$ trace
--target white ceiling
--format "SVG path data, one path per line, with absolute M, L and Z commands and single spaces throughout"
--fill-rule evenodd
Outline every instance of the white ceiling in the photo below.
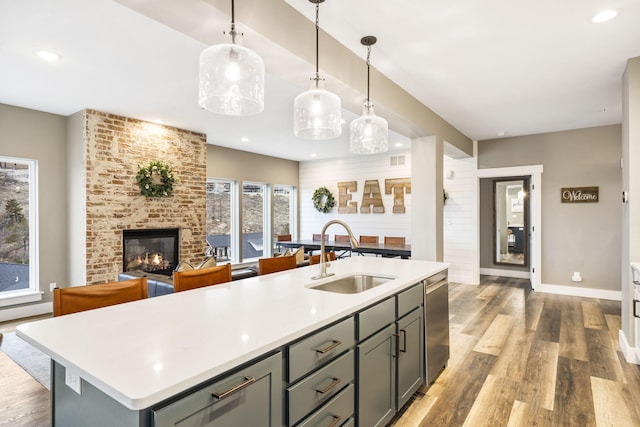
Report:
M 470 138 L 479 140 L 491 138 L 595 126 L 621 122 L 621 79 L 627 59 L 640 55 L 640 2 L 636 0 L 541 0 L 534 2 L 499 0 L 443 2 L 424 0 L 383 1 L 379 0 L 326 0 L 320 7 L 320 27 L 358 55 L 366 56 L 359 38 L 370 34 L 379 37 L 372 54 L 372 65 Z M 345 111 L 346 124 L 341 139 L 311 143 L 292 136 L 292 101 L 304 89 L 314 69 L 299 59 L 290 58 L 276 46 L 260 55 L 278 55 L 279 60 L 291 60 L 292 68 L 309 67 L 302 77 L 268 75 L 265 113 L 247 118 L 219 116 L 200 110 L 197 104 L 197 65 L 199 53 L 206 45 L 200 39 L 168 27 L 111 0 L 0 0 L 0 102 L 65 115 L 89 108 L 147 120 L 161 119 L 169 125 L 207 133 L 209 143 L 295 160 L 348 156 L 348 122 L 357 116 Z M 210 44 L 228 27 L 229 18 L 203 0 L 122 0 L 140 9 L 161 9 L 179 19 L 201 20 L 193 31 L 211 33 Z M 608 7 L 622 11 L 616 19 L 602 24 L 591 24 L 591 16 Z M 39 48 L 58 52 L 63 58 L 56 63 L 45 63 L 32 53 Z M 283 0 L 312 19 L 315 7 L 307 0 Z M 407 149 L 408 139 L 393 133 L 389 142 L 402 142 Z M 251 29 L 242 28 L 241 17 L 236 17 L 250 47 Z M 375 87 L 371 95 L 375 104 Z

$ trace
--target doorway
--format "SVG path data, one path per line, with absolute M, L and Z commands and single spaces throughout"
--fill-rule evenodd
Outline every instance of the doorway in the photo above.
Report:
M 541 284 L 542 271 L 541 266 L 541 237 L 542 227 L 541 223 L 542 201 L 541 196 L 543 165 L 529 165 L 523 166 L 497 168 L 477 169 L 477 210 L 476 251 L 474 270 L 475 283 L 479 283 L 481 274 L 530 279 L 533 290 Z M 527 257 L 527 268 L 494 263 L 495 249 L 493 227 L 493 190 L 491 184 L 495 178 L 529 177 L 528 212 L 528 219 L 527 230 L 529 234 L 529 243 Z M 480 188 L 488 181 L 488 187 Z M 487 212 L 487 215 L 481 215 L 481 211 Z M 486 210 L 482 208 L 486 205 Z
M 529 211 L 529 176 L 493 179 L 493 232 L 494 264 L 524 267 L 528 267 L 528 258 L 530 238 L 528 225 L 529 221 L 528 215 Z

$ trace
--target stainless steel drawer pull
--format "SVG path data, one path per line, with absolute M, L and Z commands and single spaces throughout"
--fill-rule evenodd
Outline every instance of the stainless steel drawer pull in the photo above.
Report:
M 337 416 L 333 416 L 333 420 L 329 427 L 336 427 L 341 422 L 342 418 L 343 417 Z
M 402 329 L 400 331 L 402 335 L 403 339 L 403 345 L 404 349 L 400 348 L 400 352 L 406 352 L 407 350 L 407 334 L 406 330 Z
M 316 352 L 323 354 L 328 352 L 336 348 L 343 343 L 339 340 L 333 340 L 332 344 L 327 347 L 323 349 L 316 349 Z
M 638 304 L 639 302 L 640 304 L 640 300 L 633 299 L 633 316 L 637 318 L 640 318 L 640 315 L 637 310 Z
M 244 382 L 222 393 L 212 392 L 212 396 L 216 399 L 221 400 L 241 390 L 254 383 L 256 380 L 255 378 L 248 376 L 244 376 Z
M 339 384 L 342 381 L 338 378 L 333 378 L 333 380 L 328 386 L 321 390 L 317 389 L 316 388 L 316 392 L 323 394 L 327 393 L 328 392 Z
M 392 354 L 392 357 L 399 357 L 400 355 L 400 335 L 394 333 L 389 335 L 393 338 L 394 338 L 395 346 L 395 354 Z

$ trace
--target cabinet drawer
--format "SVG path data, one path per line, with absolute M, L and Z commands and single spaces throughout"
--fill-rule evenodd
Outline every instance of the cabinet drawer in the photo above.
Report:
M 353 381 L 355 367 L 353 350 L 350 351 L 293 386 L 287 389 L 288 405 L 289 425 L 293 425 L 317 407 L 325 402 L 335 395 L 348 384 Z
M 282 422 L 282 355 L 278 353 L 204 387 L 203 387 L 165 406 L 152 410 L 153 426 L 158 427 L 176 426 L 179 422 L 181 427 L 242 425 L 247 426 L 279 426 Z
M 355 386 L 351 384 L 339 393 L 320 409 L 314 413 L 296 427 L 316 427 L 341 426 L 354 425 L 353 423 L 349 424 L 348 420 L 353 421 L 355 398 Z
M 354 345 L 355 341 L 355 330 L 353 317 L 349 317 L 341 322 L 316 333 L 304 339 L 299 342 L 289 346 L 289 369 L 288 376 L 289 382 L 293 382 L 309 372 L 323 365 Z
M 362 311 L 358 314 L 358 340 L 361 341 L 378 331 L 395 320 L 395 298 L 389 298 L 369 308 Z
M 424 296 L 424 288 L 422 283 L 420 283 L 402 292 L 397 295 L 397 317 L 399 318 L 403 316 L 422 304 Z

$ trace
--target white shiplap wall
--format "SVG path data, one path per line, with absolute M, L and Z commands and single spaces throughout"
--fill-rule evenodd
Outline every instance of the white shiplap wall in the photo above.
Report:
M 444 244 L 443 251 L 444 261 L 450 263 L 449 274 L 449 281 L 472 284 L 476 282 L 474 271 L 475 250 L 477 237 L 476 214 L 477 194 L 476 173 L 476 158 L 456 159 L 444 155 L 443 172 L 444 176 L 443 186 L 448 195 L 448 199 L 444 205 L 443 220 L 443 240 Z
M 393 213 L 393 194 L 388 195 L 384 194 L 385 179 L 394 178 L 406 178 L 411 176 L 411 152 L 394 152 L 392 156 L 404 156 L 405 164 L 400 166 L 390 166 L 390 154 L 354 157 L 354 158 L 311 161 L 301 162 L 299 170 L 300 224 L 300 239 L 311 239 L 313 233 L 319 233 L 326 222 L 333 219 L 343 220 L 351 227 L 356 237 L 360 235 L 379 235 L 381 243 L 385 236 L 405 236 L 410 245 L 411 219 L 411 194 L 405 194 L 404 202 L 406 210 L 405 214 Z M 366 180 L 378 180 L 382 194 L 385 210 L 384 214 L 374 213 L 366 214 L 360 213 L 364 184 Z M 358 214 L 337 214 L 338 194 L 337 182 L 357 181 L 357 191 L 353 193 L 352 200 L 357 202 Z M 324 214 L 319 212 L 313 207 L 312 194 L 320 186 L 326 186 L 333 194 L 336 200 L 336 206 L 330 213 Z M 343 228 L 338 225 L 332 225 L 327 231 L 332 241 L 334 234 L 346 234 Z

